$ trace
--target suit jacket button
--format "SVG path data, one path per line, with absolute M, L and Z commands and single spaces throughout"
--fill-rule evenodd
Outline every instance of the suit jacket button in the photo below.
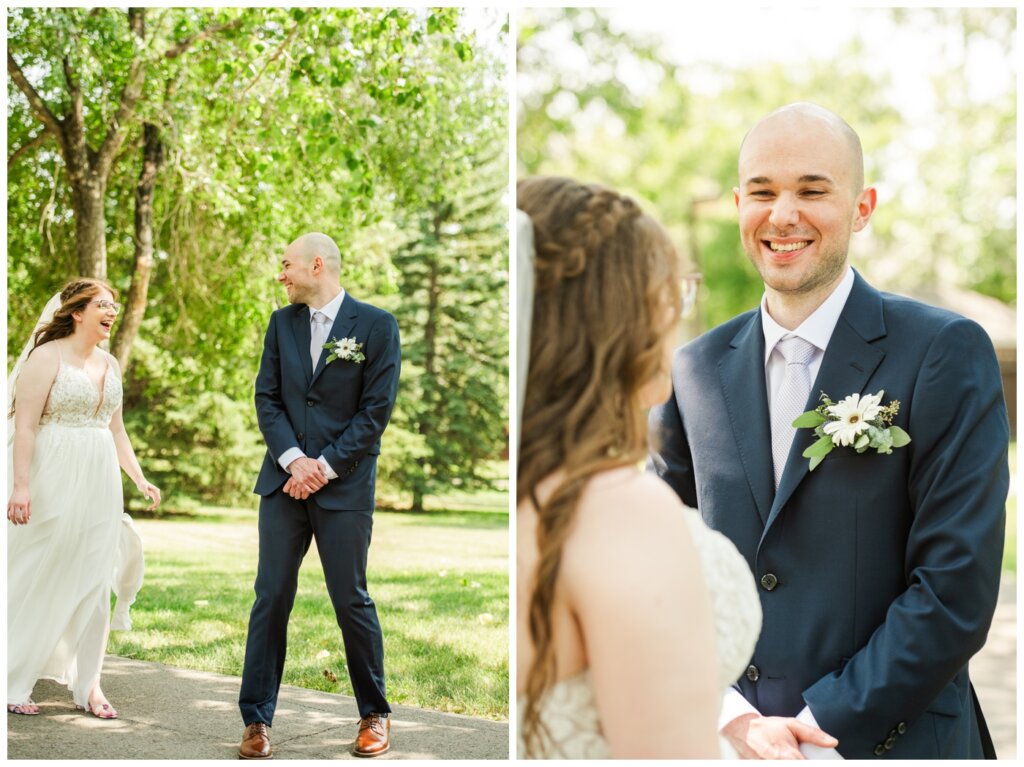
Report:
M 877 756 L 882 756 L 885 752 L 885 747 L 881 744 L 877 744 L 874 748 L 873 753 Z
M 313 407 L 315 403 L 313 400 L 307 400 L 306 404 L 307 404 L 308 407 Z
M 751 664 L 746 671 L 746 678 L 753 682 L 757 682 L 760 676 L 760 672 L 756 665 Z
M 768 591 L 772 591 L 778 584 L 778 578 L 772 573 L 767 573 L 761 577 L 760 582 L 763 588 Z
M 907 730 L 907 726 L 905 722 L 900 722 L 897 726 L 897 734 L 901 735 L 905 734 Z
M 890 737 L 886 739 L 883 745 L 885 750 L 891 750 L 894 746 L 896 742 L 895 737 Z
M 894 729 L 890 731 L 889 736 L 890 739 L 894 739 L 898 737 L 898 733 L 896 729 Z
M 300 432 L 296 434 L 296 438 L 299 440 L 305 439 L 304 438 L 304 434 L 301 432 Z

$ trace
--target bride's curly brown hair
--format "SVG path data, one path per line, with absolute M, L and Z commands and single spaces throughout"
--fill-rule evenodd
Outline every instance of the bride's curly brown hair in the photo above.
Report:
M 74 333 L 74 313 L 82 311 L 102 291 L 106 289 L 116 301 L 117 291 L 105 281 L 97 278 L 77 278 L 66 283 L 61 292 L 61 304 L 48 324 L 41 328 L 36 335 L 32 350 L 45 343 L 67 337 Z
M 61 304 L 50 321 L 42 327 L 33 332 L 31 347 L 26 358 L 38 347 L 46 343 L 73 335 L 75 324 L 73 313 L 82 311 L 103 290 L 108 291 L 116 301 L 118 292 L 105 281 L 100 279 L 83 277 L 74 279 L 65 284 L 60 293 Z M 14 417 L 16 406 L 16 396 L 11 401 L 7 417 Z
M 517 183 L 517 207 L 531 216 L 536 251 L 534 308 L 518 467 L 517 504 L 529 498 L 537 509 L 539 561 L 529 599 L 529 631 L 535 654 L 527 675 L 522 730 L 527 754 L 540 754 L 545 731 L 539 709 L 544 693 L 554 684 L 555 666 L 551 613 L 565 541 L 571 529 L 578 502 L 587 482 L 599 472 L 637 463 L 647 455 L 647 422 L 637 396 L 644 384 L 663 374 L 663 341 L 675 324 L 666 321 L 666 303 L 673 304 L 676 318 L 681 305 L 678 254 L 665 230 L 631 199 L 602 186 L 556 177 L 531 177 Z M 564 477 L 544 503 L 537 501 L 537 484 L 558 470 Z

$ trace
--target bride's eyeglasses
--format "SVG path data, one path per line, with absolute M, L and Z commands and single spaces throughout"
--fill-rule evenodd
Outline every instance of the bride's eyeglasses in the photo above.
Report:
M 681 317 L 686 318 L 690 317 L 695 309 L 700 286 L 702 279 L 702 274 L 698 272 L 684 274 L 680 281 L 682 302 Z
M 116 313 L 119 313 L 121 309 L 121 304 L 117 302 L 113 302 L 106 300 L 94 300 L 89 302 L 91 304 L 97 304 L 101 310 L 106 311 L 112 310 Z

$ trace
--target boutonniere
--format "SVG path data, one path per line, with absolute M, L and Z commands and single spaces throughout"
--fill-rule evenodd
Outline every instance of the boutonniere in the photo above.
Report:
M 358 364 L 365 360 L 365 356 L 362 351 L 363 347 L 363 343 L 358 343 L 354 337 L 352 338 L 332 339 L 327 343 L 323 345 L 323 349 L 327 349 L 331 352 L 325 361 L 328 364 L 337 359 L 354 362 Z
M 871 448 L 882 454 L 891 454 L 892 450 L 909 444 L 911 439 L 907 432 L 892 423 L 901 406 L 897 399 L 886 405 L 880 405 L 884 390 L 880 390 L 877 394 L 864 396 L 854 393 L 837 402 L 833 402 L 824 391 L 821 395 L 822 404 L 814 410 L 805 412 L 792 422 L 795 428 L 813 428 L 819 439 L 802 453 L 803 457 L 810 459 L 809 470 L 813 471 L 836 446 L 852 447 L 860 454 Z

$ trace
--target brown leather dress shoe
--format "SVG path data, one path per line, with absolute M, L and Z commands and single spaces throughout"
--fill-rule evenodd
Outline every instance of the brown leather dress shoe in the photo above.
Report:
M 271 759 L 273 754 L 270 742 L 268 726 L 261 721 L 247 725 L 238 753 L 240 759 Z
M 353 750 L 354 757 L 374 757 L 386 753 L 390 747 L 390 718 L 375 713 L 360 719 L 358 733 Z

